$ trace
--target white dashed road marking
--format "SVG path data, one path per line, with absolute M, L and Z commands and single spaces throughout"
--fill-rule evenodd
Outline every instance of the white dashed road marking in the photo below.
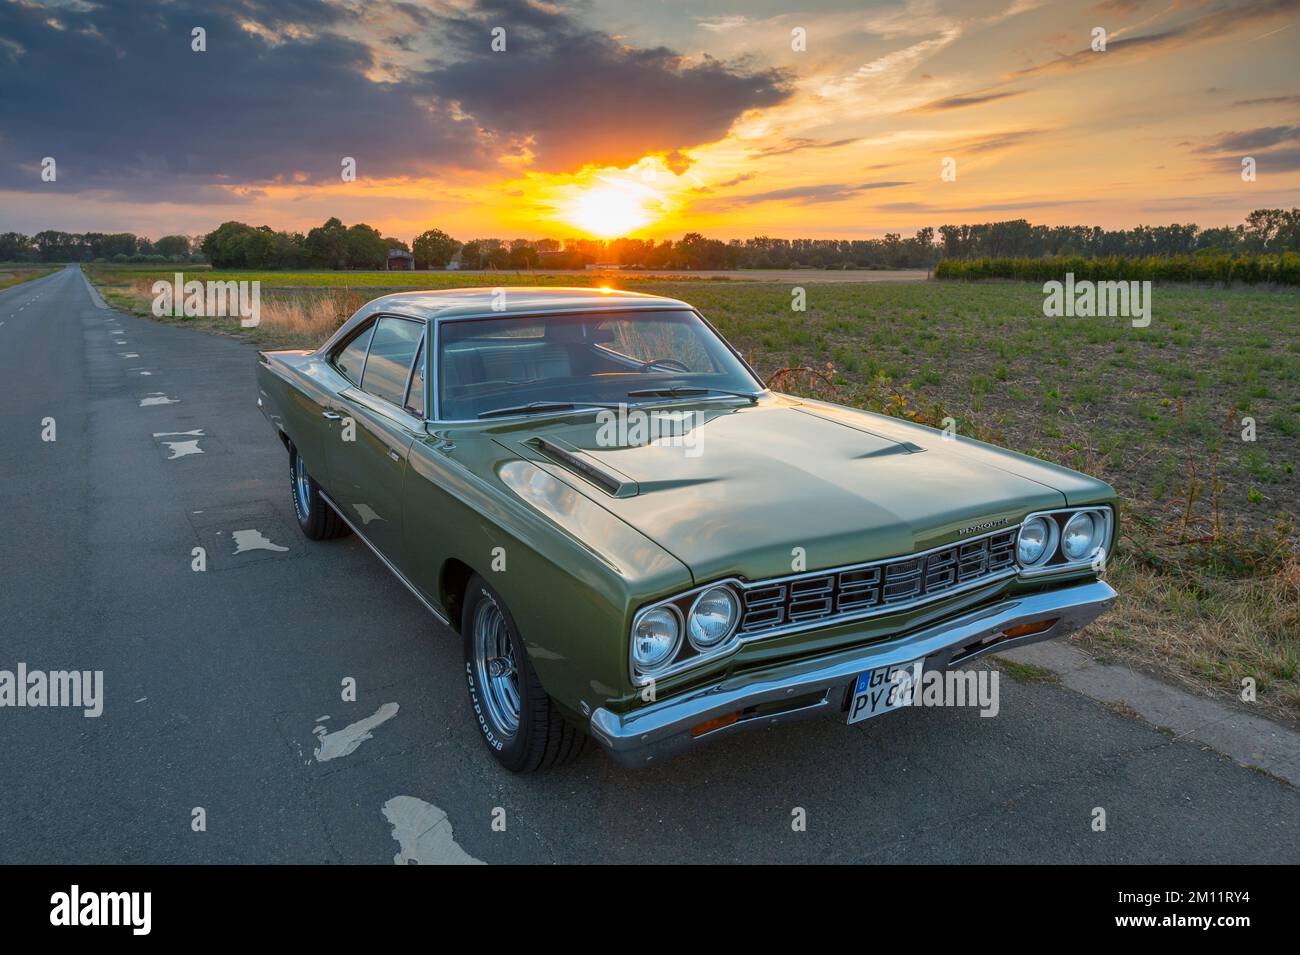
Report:
M 256 550 L 264 550 L 276 552 L 288 552 L 289 548 L 275 544 L 256 529 L 247 529 L 232 532 L 232 536 L 236 546 L 234 555 Z
M 317 737 L 320 745 L 313 752 L 318 763 L 348 755 L 357 749 L 363 741 L 373 738 L 371 731 L 397 714 L 400 706 L 394 702 L 384 703 L 372 716 L 351 724 L 333 733 L 326 733 L 325 728 L 319 725 L 313 728 L 313 732 Z
M 385 803 L 382 810 L 384 816 L 393 828 L 391 837 L 399 843 L 400 850 L 394 857 L 394 864 L 479 865 L 486 863 L 466 853 L 455 841 L 452 826 L 446 812 L 431 804 L 411 796 L 395 796 Z
M 198 445 L 198 439 L 204 436 L 203 429 L 196 429 L 191 431 L 175 432 L 153 433 L 153 438 L 163 438 L 175 436 L 191 437 L 195 440 L 183 441 L 164 441 L 160 442 L 168 447 L 171 452 L 167 460 L 171 460 L 193 454 L 203 454 L 202 449 Z

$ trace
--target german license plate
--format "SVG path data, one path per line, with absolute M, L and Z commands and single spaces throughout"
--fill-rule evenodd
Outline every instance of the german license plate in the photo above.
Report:
M 923 671 L 924 658 L 865 671 L 858 676 L 849 706 L 848 723 L 853 724 L 901 707 L 911 705 Z

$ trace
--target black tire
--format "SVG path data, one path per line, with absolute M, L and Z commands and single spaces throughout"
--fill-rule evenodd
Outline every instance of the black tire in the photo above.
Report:
M 500 596 L 479 575 L 472 575 L 463 602 L 461 631 L 470 704 L 483 741 L 501 765 L 513 773 L 527 773 L 557 767 L 574 759 L 584 750 L 587 736 L 584 730 L 565 719 L 544 689 L 529 659 L 513 617 Z M 481 611 L 485 620 L 499 621 L 497 633 L 513 653 L 518 722 L 513 732 L 493 714 L 501 708 L 497 700 L 500 695 L 493 687 L 484 685 L 487 676 L 477 661 L 475 624 Z
M 310 476 L 301 456 L 291 442 L 288 447 L 290 462 L 290 491 L 294 512 L 301 530 L 311 540 L 323 540 L 341 537 L 350 533 L 350 528 L 325 500 L 317 484 Z

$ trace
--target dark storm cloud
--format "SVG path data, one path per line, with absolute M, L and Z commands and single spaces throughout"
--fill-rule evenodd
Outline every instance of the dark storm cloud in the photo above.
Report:
M 536 153 L 539 168 L 550 171 L 572 170 L 586 163 L 626 164 L 647 155 L 719 140 L 745 110 L 776 105 L 790 94 L 784 75 L 777 70 L 754 70 L 708 58 L 688 61 L 667 48 L 635 49 L 580 24 L 573 16 L 517 0 L 486 0 L 469 16 L 445 19 L 446 35 L 459 46 L 460 60 L 425 74 L 431 89 L 457 102 L 480 122 L 518 144 L 526 143 Z M 506 29 L 506 53 L 490 51 L 490 30 L 500 25 Z
M 203 186 L 287 180 L 297 174 L 311 181 L 338 181 L 342 157 L 356 157 L 361 176 L 416 174 L 445 164 L 474 161 L 478 138 L 473 123 L 453 121 L 437 103 L 421 104 L 399 86 L 367 82 L 362 74 L 375 63 L 368 47 L 330 31 L 345 15 L 319 4 L 241 2 L 221 8 L 183 2 L 164 6 L 106 5 L 85 11 L 10 4 L 0 5 L 0 31 L 19 51 L 0 60 L 0 187 L 60 191 L 101 190 L 201 202 Z M 58 162 L 58 183 L 42 184 L 38 177 L 38 163 L 46 155 Z M 271 42 L 237 25 L 246 18 L 272 30 L 282 42 Z M 191 51 L 191 29 L 205 27 L 207 52 Z M 222 190 L 208 189 L 211 199 L 222 198 Z
M 530 147 L 541 169 L 568 169 L 593 161 L 632 161 L 647 152 L 670 152 L 720 138 L 744 110 L 777 102 L 788 95 L 781 76 L 707 60 L 686 62 L 668 49 L 636 50 L 578 24 L 571 15 L 520 3 L 491 0 L 468 14 L 445 15 L 413 3 L 397 3 L 363 13 L 306 0 L 240 0 L 219 4 L 183 0 L 167 4 L 0 5 L 0 189 L 101 192 L 189 202 L 231 199 L 221 187 L 291 181 L 338 182 L 342 157 L 356 157 L 359 177 L 422 176 L 460 167 L 486 169 L 501 153 Z M 394 51 L 435 48 L 444 56 L 449 44 L 456 61 L 408 69 L 397 81 L 377 83 L 365 78 Z M 371 35 L 362 16 L 420 23 L 421 35 L 391 39 L 375 50 L 354 36 Z M 58 162 L 58 183 L 41 183 L 38 164 L 47 155 Z M 508 52 L 495 54 L 489 48 L 491 26 L 507 28 Z M 207 53 L 191 52 L 191 30 L 198 25 L 207 30 Z

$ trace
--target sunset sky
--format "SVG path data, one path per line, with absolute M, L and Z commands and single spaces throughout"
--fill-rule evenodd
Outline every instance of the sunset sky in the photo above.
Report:
M 806 3 L 595 0 L 580 3 L 254 0 L 172 3 L 0 0 L 0 231 L 206 232 L 227 219 L 303 231 L 333 215 L 406 239 L 435 226 L 460 239 L 627 235 L 660 238 L 695 230 L 714 237 L 869 237 L 926 226 L 1024 217 L 1037 223 L 1124 227 L 1144 223 L 1236 224 L 1254 207 L 1300 205 L 1300 0 L 1108 0 L 1098 3 L 992 0 Z M 58 181 L 41 182 L 41 159 L 55 157 Z M 357 181 L 340 181 L 342 157 L 356 158 Z M 1257 159 L 1258 181 L 1241 180 L 1244 156 Z M 206 52 L 191 50 L 192 28 L 206 29 Z M 945 156 L 956 160 L 956 181 L 940 179 Z M 1104 53 L 1091 50 L 1095 26 L 1108 34 Z M 505 51 L 492 50 L 494 28 L 504 28 Z M 805 32 L 806 50 L 791 49 L 796 28 Z

